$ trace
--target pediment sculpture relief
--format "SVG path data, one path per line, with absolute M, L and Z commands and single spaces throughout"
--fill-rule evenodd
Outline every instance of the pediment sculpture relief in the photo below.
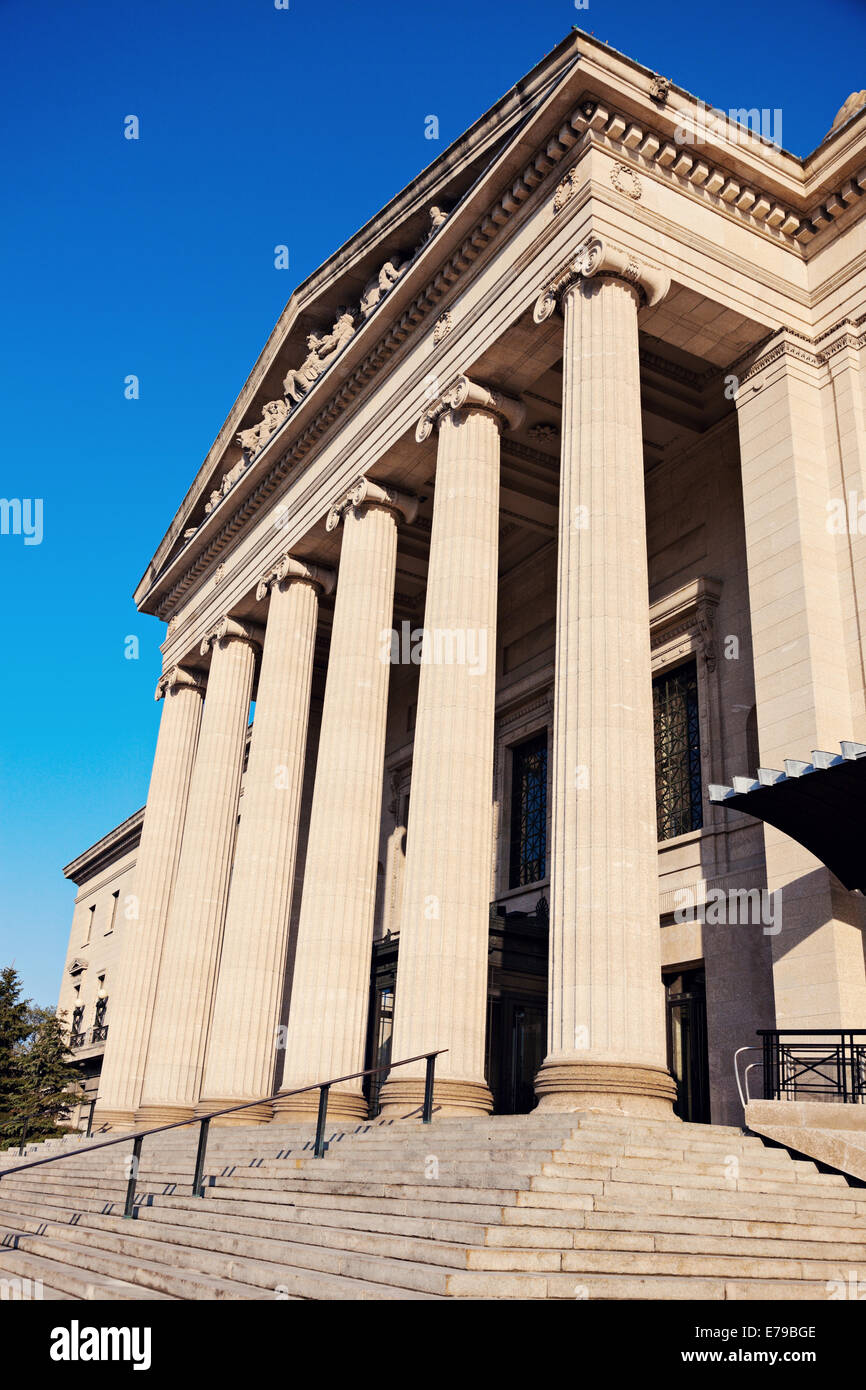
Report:
M 307 339 L 308 354 L 298 369 L 290 369 L 283 383 L 285 396 L 296 404 L 322 374 L 355 333 L 355 315 L 347 309 L 341 307 L 330 333 L 325 335 L 310 334 Z
M 376 276 L 369 281 L 364 290 L 361 301 L 359 311 L 362 318 L 366 319 L 381 300 L 385 296 L 408 267 L 410 260 L 395 255 L 385 262 Z
M 426 246 L 448 219 L 450 212 L 438 203 L 429 207 L 430 226 L 421 243 L 409 257 L 393 253 L 366 285 L 357 312 L 341 306 L 329 333 L 309 333 L 306 341 L 307 353 L 300 366 L 289 370 L 283 382 L 284 398 L 266 403 L 260 423 L 238 432 L 236 440 L 242 451 L 242 458 L 223 476 L 220 486 L 211 493 L 205 505 L 205 515 L 211 513 L 295 407 L 331 365 L 357 331 L 359 320 L 365 320 L 408 269 L 417 254 Z M 194 527 L 184 532 L 184 539 L 188 539 L 198 529 Z

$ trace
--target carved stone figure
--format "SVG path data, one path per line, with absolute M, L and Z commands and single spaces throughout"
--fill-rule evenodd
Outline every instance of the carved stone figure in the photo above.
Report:
M 290 411 L 283 399 L 265 403 L 261 422 L 252 428 L 242 431 L 237 436 L 237 441 L 249 459 L 256 454 L 283 422 Z
M 283 384 L 284 394 L 296 404 L 324 371 L 325 363 L 320 352 L 325 340 L 313 332 L 307 338 L 308 354 L 298 369 L 291 369 L 287 374 Z
M 445 209 L 438 205 L 432 205 L 429 210 L 431 225 L 425 240 L 429 241 L 447 220 L 449 214 Z
M 307 337 L 308 354 L 299 368 L 290 370 L 283 383 L 285 395 L 296 405 L 343 348 L 355 332 L 354 314 L 341 305 L 330 334 L 322 336 L 314 333 Z
M 404 272 L 409 263 L 398 256 L 393 256 L 383 265 L 377 275 L 370 280 L 364 290 L 360 305 L 360 313 L 362 318 L 366 318 L 388 292 Z

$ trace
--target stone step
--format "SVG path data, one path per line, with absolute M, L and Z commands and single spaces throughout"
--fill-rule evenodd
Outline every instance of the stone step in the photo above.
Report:
M 447 1292 L 448 1268 L 358 1252 L 282 1243 L 279 1262 L 215 1251 L 211 1248 L 156 1241 L 136 1230 L 126 1234 L 74 1228 L 74 1245 L 67 1228 L 63 1240 L 24 1234 L 20 1238 L 24 1247 L 42 1253 L 49 1242 L 55 1257 L 102 1273 L 130 1269 L 129 1281 L 172 1292 L 184 1289 L 184 1298 L 276 1297 L 277 1291 L 287 1287 L 299 1296 L 321 1296 L 302 1293 L 302 1274 L 339 1276 L 347 1281 L 365 1281 L 369 1290 L 380 1285 L 380 1296 L 405 1298 L 415 1293 L 440 1294 Z
M 44 1283 L 44 1298 L 87 1300 L 121 1300 L 129 1298 L 159 1301 L 170 1299 L 170 1295 L 140 1287 L 121 1279 L 97 1274 L 81 1274 L 64 1261 L 34 1253 L 27 1249 L 0 1244 L 0 1278 L 12 1275 L 21 1279 L 41 1279 Z
M 779 1195 L 814 1196 L 855 1194 L 859 1189 L 851 1188 L 841 1176 L 816 1174 L 790 1172 L 783 1178 L 761 1175 L 741 1166 L 736 1177 L 727 1177 L 721 1172 L 708 1174 L 702 1165 L 675 1167 L 666 1171 L 632 1168 L 628 1160 L 608 1169 L 564 1162 L 557 1159 L 541 1166 L 540 1176 L 549 1177 L 563 1176 L 576 1181 L 612 1180 L 640 1185 L 669 1187 L 673 1184 L 682 1187 L 750 1191 Z
M 70 1276 L 68 1289 L 108 1286 L 108 1282 L 128 1288 L 117 1288 L 118 1296 L 138 1299 L 143 1296 L 142 1289 L 185 1299 L 254 1299 L 261 1295 L 254 1286 L 192 1270 L 178 1271 L 168 1264 L 145 1259 L 136 1248 L 135 1238 L 130 1238 L 128 1255 L 119 1254 L 88 1244 L 85 1231 L 79 1239 L 75 1227 L 65 1229 L 62 1238 L 15 1232 L 0 1226 L 0 1240 L 12 1234 L 16 1236 L 18 1249 L 66 1264 L 73 1272 L 77 1271 L 77 1278 Z M 91 1294 L 82 1292 L 81 1297 L 103 1297 L 102 1292 Z
M 799 1210 L 822 1210 L 850 1212 L 853 1216 L 866 1209 L 866 1203 L 854 1195 L 858 1189 L 825 1189 L 802 1184 L 777 1184 L 744 1178 L 728 1181 L 716 1181 L 697 1175 L 649 1175 L 614 1169 L 609 1177 L 600 1180 L 572 1177 L 565 1166 L 545 1165 L 544 1172 L 529 1179 L 530 1190 L 582 1194 L 590 1189 L 600 1196 L 642 1196 L 650 1200 L 656 1195 L 672 1200 L 697 1201 L 704 1192 L 709 1200 L 724 1200 L 741 1198 L 745 1201 L 759 1201 L 774 1209 L 787 1209 L 794 1200 Z M 600 1184 L 604 1194 L 596 1192 Z

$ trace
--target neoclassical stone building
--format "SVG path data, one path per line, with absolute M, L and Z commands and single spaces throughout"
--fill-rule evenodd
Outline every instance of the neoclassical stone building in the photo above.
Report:
M 866 92 L 853 97 L 814 153 L 801 160 L 754 129 L 759 112 L 721 113 L 587 35 L 575 31 L 293 294 L 135 592 L 139 609 L 164 619 L 162 717 L 146 808 L 68 868 L 80 889 L 61 1004 L 100 968 L 92 942 L 116 893 L 116 951 L 101 993 L 109 999 L 97 1115 L 114 1126 L 181 1118 L 440 1047 L 435 1100 L 446 1114 L 593 1107 L 739 1123 L 733 1056 L 762 1027 L 866 1027 L 863 903 L 792 839 L 708 801 L 707 785 L 866 737 L 862 625 L 866 569 Z M 331 1116 L 403 1115 L 421 1102 L 422 1064 L 365 1087 L 353 1080 L 331 1091 Z M 262 1102 L 243 1122 L 310 1114 L 316 1095 Z

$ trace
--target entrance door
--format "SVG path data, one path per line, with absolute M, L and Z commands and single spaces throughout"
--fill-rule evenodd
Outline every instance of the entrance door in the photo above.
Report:
M 705 970 L 693 969 L 665 975 L 668 1054 L 668 1065 L 677 1087 L 677 1101 L 674 1108 L 678 1116 L 687 1122 L 710 1123 L 709 1075 L 707 1039 Z
M 535 1000 L 506 995 L 489 1001 L 488 1080 L 494 1099 L 494 1113 L 501 1114 L 527 1113 L 536 1107 L 534 1080 L 544 1058 L 546 1043 L 546 1006 Z

